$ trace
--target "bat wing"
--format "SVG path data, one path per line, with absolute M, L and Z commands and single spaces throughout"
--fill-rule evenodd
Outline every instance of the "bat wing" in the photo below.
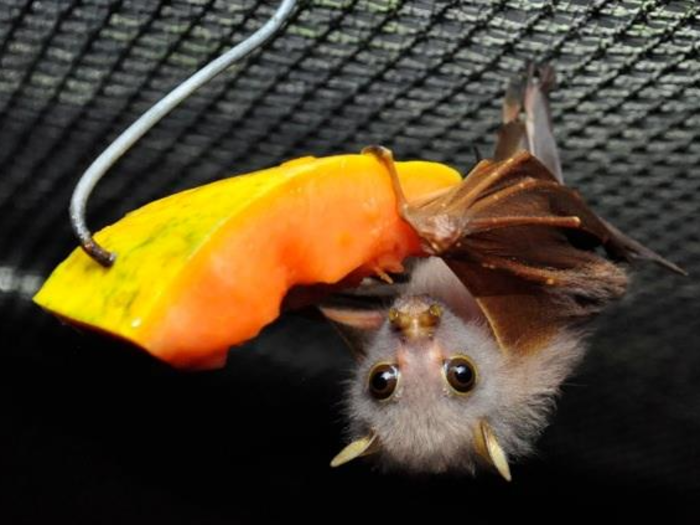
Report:
M 426 252 L 442 257 L 474 296 L 486 315 L 500 344 L 506 349 L 527 352 L 534 350 L 559 329 L 598 311 L 610 301 L 622 295 L 626 286 L 626 274 L 622 268 L 595 250 L 602 247 L 612 259 L 650 259 L 675 271 L 681 271 L 676 266 L 626 236 L 597 216 L 574 190 L 566 187 L 536 158 L 528 152 L 522 151 L 503 161 L 483 161 L 457 186 L 420 202 L 400 205 L 401 213 L 421 237 Z
M 400 214 L 418 233 L 426 253 L 442 257 L 475 298 L 503 349 L 525 352 L 534 351 L 563 327 L 590 316 L 624 293 L 627 281 L 626 272 L 613 261 L 651 260 L 675 272 L 684 273 L 680 268 L 627 236 L 595 214 L 575 191 L 564 185 L 547 96 L 555 82 L 554 69 L 546 65 L 537 68 L 531 65 L 525 75 L 514 79 L 507 91 L 503 106 L 503 124 L 500 130 L 493 160 L 482 160 L 461 183 L 417 202 L 407 203 L 387 149 L 372 147 L 365 150 L 382 158 L 392 177 Z
M 649 259 L 677 273 L 684 273 L 681 269 L 627 236 L 595 214 L 576 192 L 564 185 L 547 96 L 555 82 L 554 69 L 547 65 L 537 68 L 532 64 L 523 77 L 516 77 L 508 87 L 503 106 L 503 124 L 499 132 L 493 161 L 480 162 L 459 186 L 416 204 L 399 206 L 403 216 L 420 235 L 428 252 L 441 256 L 476 298 L 502 347 L 523 352 L 533 351 L 561 328 L 598 311 L 607 303 L 623 294 L 626 286 L 626 275 L 623 269 L 598 253 L 601 246 L 613 260 Z

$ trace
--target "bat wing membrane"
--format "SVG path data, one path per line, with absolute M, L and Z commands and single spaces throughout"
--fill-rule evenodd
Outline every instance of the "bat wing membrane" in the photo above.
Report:
M 639 258 L 651 259 L 671 269 L 677 267 L 623 234 L 598 217 L 575 191 L 562 185 L 542 163 L 528 152 L 522 151 L 504 161 L 481 161 L 461 185 L 423 202 L 401 206 L 403 216 L 423 238 L 425 250 L 444 259 L 478 301 L 503 348 L 526 352 L 541 347 L 543 341 L 562 327 L 598 311 L 610 301 L 623 295 L 626 285 L 626 276 L 623 269 L 596 251 L 601 246 L 613 258 L 629 260 Z

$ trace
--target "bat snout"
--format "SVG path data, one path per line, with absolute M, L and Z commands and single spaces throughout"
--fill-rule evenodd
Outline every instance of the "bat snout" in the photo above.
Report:
M 433 301 L 428 297 L 416 296 L 411 296 L 400 299 L 394 307 L 390 309 L 388 317 L 392 329 L 400 334 L 401 338 L 405 341 L 415 341 L 432 338 L 435 330 L 440 323 L 443 312 L 443 308 L 437 303 Z

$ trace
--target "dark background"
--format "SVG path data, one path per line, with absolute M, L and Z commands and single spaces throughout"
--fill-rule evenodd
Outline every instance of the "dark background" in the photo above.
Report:
M 343 444 L 338 404 L 351 359 L 329 326 L 289 315 L 248 345 L 232 352 L 225 370 L 196 374 L 178 373 L 123 345 L 65 327 L 32 305 L 28 298 L 74 244 L 65 211 L 72 188 L 87 165 L 123 128 L 186 76 L 261 25 L 277 5 L 269 2 L 209 0 L 167 1 L 116 0 L 0 1 L 0 481 L 0 523 L 212 523 L 357 520 L 383 522 L 429 517 L 432 521 L 485 523 L 538 518 L 543 522 L 585 519 L 645 520 L 657 512 L 667 522 L 694 522 L 687 512 L 700 494 L 700 353 L 699 331 L 700 213 L 700 7 L 693 1 L 456 1 L 324 0 L 305 2 L 285 31 L 261 52 L 212 83 L 159 125 L 111 172 L 90 203 L 90 224 L 100 227 L 157 196 L 224 176 L 267 166 L 300 155 L 359 151 L 365 144 L 380 143 L 393 148 L 398 158 L 424 158 L 446 162 L 466 172 L 473 163 L 473 147 L 490 152 L 506 81 L 531 58 L 554 62 L 561 81 L 551 100 L 566 176 L 608 220 L 692 272 L 685 280 L 649 266 L 640 269 L 626 298 L 603 315 L 585 364 L 567 384 L 554 421 L 539 444 L 539 455 L 515 466 L 512 485 L 486 472 L 476 478 L 386 476 L 360 463 L 332 471 L 327 463 Z

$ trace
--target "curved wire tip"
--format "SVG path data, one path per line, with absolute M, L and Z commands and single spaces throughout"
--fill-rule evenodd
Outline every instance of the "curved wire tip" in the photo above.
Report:
M 106 268 L 112 267 L 116 259 L 116 254 L 108 251 L 101 247 L 97 242 L 92 239 L 86 242 L 81 242 L 82 249 L 94 260 Z
M 71 225 L 84 251 L 93 259 L 104 267 L 113 266 L 117 255 L 105 249 L 96 242 L 86 224 L 85 214 L 87 202 L 93 189 L 109 168 L 147 132 L 166 115 L 195 91 L 231 66 L 259 48 L 276 33 L 289 18 L 296 6 L 297 0 L 283 0 L 271 18 L 253 34 L 202 68 L 176 87 L 141 116 L 107 147 L 82 175 L 72 195 L 70 209 Z

